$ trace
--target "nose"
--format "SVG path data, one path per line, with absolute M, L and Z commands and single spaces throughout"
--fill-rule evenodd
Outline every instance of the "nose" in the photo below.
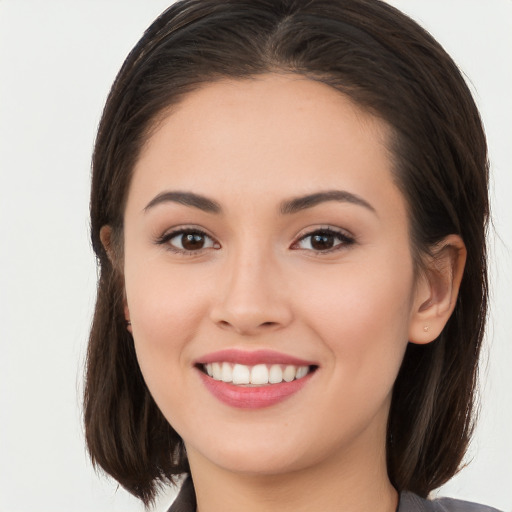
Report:
M 210 318 L 218 327 L 241 335 L 252 336 L 281 329 L 289 325 L 293 318 L 291 305 L 287 291 L 286 279 L 278 264 L 267 254 L 254 254 L 249 255 L 245 254 L 235 258 L 227 259 L 224 267 L 217 277 L 218 293 L 211 308 Z

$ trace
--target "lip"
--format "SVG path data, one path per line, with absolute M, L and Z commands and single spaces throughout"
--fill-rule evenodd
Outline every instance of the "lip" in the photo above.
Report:
M 215 380 L 203 372 L 199 367 L 208 363 L 223 362 L 253 366 L 259 364 L 275 364 L 301 366 L 313 366 L 318 367 L 317 363 L 286 354 L 270 350 L 255 350 L 226 349 L 213 352 L 199 358 L 195 363 L 196 369 L 203 383 L 209 392 L 221 402 L 232 407 L 244 409 L 258 409 L 272 406 L 285 400 L 298 392 L 308 383 L 315 372 L 308 373 L 305 377 L 288 382 L 283 382 L 276 384 L 257 386 L 242 386 Z
M 303 378 L 277 384 L 249 387 L 240 386 L 215 380 L 198 369 L 198 372 L 203 383 L 210 393 L 223 403 L 229 406 L 242 409 L 258 409 L 272 406 L 285 400 L 298 392 L 308 383 L 315 372 L 311 372 Z
M 205 364 L 217 362 L 224 362 L 235 363 L 251 366 L 259 364 L 276 364 L 302 366 L 319 366 L 313 361 L 309 361 L 285 354 L 270 350 L 257 350 L 251 351 L 236 349 L 224 349 L 206 355 L 198 359 L 194 364 Z

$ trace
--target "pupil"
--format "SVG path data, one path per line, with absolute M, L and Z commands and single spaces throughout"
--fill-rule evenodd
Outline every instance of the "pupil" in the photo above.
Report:
M 189 250 L 194 250 L 201 249 L 204 244 L 204 238 L 201 234 L 193 233 L 189 233 L 182 236 L 182 245 L 184 249 Z
M 324 234 L 320 235 L 313 235 L 311 244 L 314 249 L 320 250 L 324 250 L 332 248 L 334 243 L 334 236 L 329 234 Z

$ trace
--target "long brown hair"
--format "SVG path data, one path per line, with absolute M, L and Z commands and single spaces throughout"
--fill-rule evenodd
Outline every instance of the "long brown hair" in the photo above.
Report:
M 439 338 L 428 345 L 409 345 L 394 388 L 388 426 L 387 456 L 389 477 L 397 490 L 410 490 L 424 497 L 455 474 L 467 448 L 473 424 L 477 366 L 487 310 L 486 230 L 488 214 L 488 170 L 486 142 L 478 111 L 457 66 L 432 36 L 401 12 L 378 0 L 183 0 L 171 6 L 152 24 L 126 60 L 113 85 L 102 116 L 94 151 L 91 202 L 91 235 L 100 270 L 96 307 L 89 341 L 84 402 L 86 437 L 91 459 L 147 505 L 153 500 L 159 484 L 189 470 L 182 440 L 160 412 L 147 389 L 138 365 L 131 336 L 126 330 L 123 311 L 123 269 L 111 263 L 100 240 L 100 228 L 105 225 L 113 227 L 114 247 L 122 258 L 124 207 L 135 161 L 158 116 L 200 85 L 225 77 L 244 79 L 272 71 L 295 73 L 326 83 L 347 95 L 362 108 L 388 122 L 393 134 L 394 177 L 408 204 L 412 250 L 419 269 L 424 254 L 446 235 L 460 234 L 467 248 L 467 262 L 455 310 Z

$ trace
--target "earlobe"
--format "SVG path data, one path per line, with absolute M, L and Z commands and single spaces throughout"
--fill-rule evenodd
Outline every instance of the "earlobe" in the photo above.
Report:
M 115 269 L 118 264 L 117 257 L 113 246 L 112 235 L 112 228 L 108 225 L 104 225 L 100 230 L 100 239 L 108 257 L 111 263 Z M 126 324 L 126 328 L 128 332 L 132 333 L 132 328 L 130 318 L 130 314 L 127 302 L 126 293 L 127 292 L 123 292 L 124 311 L 124 315 Z
M 466 248 L 460 236 L 456 235 L 449 235 L 433 248 L 432 255 L 428 257 L 427 264 L 417 282 L 411 320 L 409 328 L 409 341 L 418 344 L 430 343 L 439 336 L 454 310 L 464 270 L 466 258 Z

